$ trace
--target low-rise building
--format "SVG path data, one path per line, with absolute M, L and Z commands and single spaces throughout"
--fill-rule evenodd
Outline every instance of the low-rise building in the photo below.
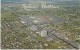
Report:
M 32 25 L 30 28 L 30 30 L 35 31 L 37 30 L 37 26 L 36 25 Z
M 41 36 L 44 37 L 46 37 L 48 35 L 48 31 L 44 30 L 41 31 Z

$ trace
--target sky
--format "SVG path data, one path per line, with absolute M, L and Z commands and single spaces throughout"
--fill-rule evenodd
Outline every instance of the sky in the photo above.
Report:
M 1 2 L 42 2 L 40 1 L 45 2 L 57 2 L 62 1 L 60 2 L 65 1 L 74 1 L 72 0 L 1 0 Z

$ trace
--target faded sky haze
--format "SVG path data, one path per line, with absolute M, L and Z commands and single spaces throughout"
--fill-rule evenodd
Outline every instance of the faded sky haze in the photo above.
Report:
M 40 2 L 41 1 L 41 2 L 63 2 L 63 1 L 76 1 L 76 0 L 1 0 L 1 2 L 35 2 L 36 1 L 36 2 Z M 78 1 L 78 0 L 77 1 Z

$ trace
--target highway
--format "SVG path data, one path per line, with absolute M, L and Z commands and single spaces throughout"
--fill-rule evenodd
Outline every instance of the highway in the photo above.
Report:
M 66 40 L 64 38 L 57 35 L 53 33 L 49 33 L 52 35 L 65 42 L 73 47 L 73 48 L 78 49 L 78 45 L 74 43 L 70 42 L 72 41 Z

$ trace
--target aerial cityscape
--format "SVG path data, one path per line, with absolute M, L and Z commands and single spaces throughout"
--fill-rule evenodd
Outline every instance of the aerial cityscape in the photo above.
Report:
M 79 49 L 80 47 L 80 0 L 1 0 L 1 49 Z

